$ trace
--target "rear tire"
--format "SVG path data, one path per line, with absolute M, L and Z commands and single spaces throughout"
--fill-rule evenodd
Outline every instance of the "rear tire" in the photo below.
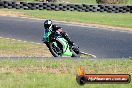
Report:
M 70 49 L 72 50 L 72 57 L 80 57 L 80 50 L 77 48 L 72 49 L 74 48 Z

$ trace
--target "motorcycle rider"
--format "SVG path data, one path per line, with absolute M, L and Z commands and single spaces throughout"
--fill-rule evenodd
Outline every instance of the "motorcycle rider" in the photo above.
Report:
M 50 31 L 53 33 L 51 34 L 56 33 L 62 35 L 62 37 L 66 39 L 67 40 L 69 45 L 72 46 L 74 46 L 76 44 L 72 41 L 71 40 L 66 32 L 61 29 L 63 28 L 56 26 L 58 25 L 53 25 L 52 21 L 50 20 L 46 20 L 44 23 L 44 27 L 45 29 L 43 35 L 43 43 L 45 43 L 49 49 L 49 45 L 47 41 L 46 33 L 48 33 Z

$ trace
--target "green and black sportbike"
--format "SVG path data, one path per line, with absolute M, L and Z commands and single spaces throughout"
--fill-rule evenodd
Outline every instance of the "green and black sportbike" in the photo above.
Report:
M 48 47 L 51 53 L 54 57 L 80 57 L 80 54 L 79 47 L 69 45 L 67 40 L 61 36 L 61 34 L 54 33 L 50 32 L 46 33 L 46 38 L 48 45 Z

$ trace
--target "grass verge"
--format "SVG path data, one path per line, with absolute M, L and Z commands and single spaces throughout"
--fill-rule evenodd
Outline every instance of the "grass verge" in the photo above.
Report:
M 97 4 L 96 1 L 97 0 L 64 0 L 62 1 L 73 3 L 80 3 L 93 4 Z M 127 4 L 131 5 L 132 4 L 132 0 L 126 0 L 128 1 Z
M 28 42 L 19 41 L 10 39 L 0 38 L 0 57 L 50 57 L 51 55 L 48 51 L 47 47 L 41 44 L 37 44 Z
M 4 12 L 8 11 L 19 13 L 29 17 L 31 17 L 43 19 L 50 19 L 62 21 L 71 22 L 75 22 L 84 23 L 97 24 L 106 25 L 118 27 L 131 28 L 132 28 L 132 17 L 131 13 L 115 13 L 117 14 L 113 13 L 102 13 L 94 12 L 96 13 L 90 12 L 78 12 L 74 11 L 76 12 L 66 11 L 55 11 L 39 10 L 14 10 L 16 9 L 11 10 L 5 9 L 1 9 L 0 11 L 4 11 Z
M 97 0 L 58 0 L 59 2 L 64 3 L 76 3 L 83 4 L 81 3 L 92 4 L 97 4 L 96 1 Z M 23 1 L 30 2 L 43 1 L 41 0 L 16 0 L 19 1 Z M 132 0 L 128 0 L 127 4 L 131 5 L 132 4 Z
M 34 59 L 22 58 L 24 59 L 15 60 L 7 59 L 9 60 L 4 59 L 0 60 L 0 87 L 3 88 L 81 88 L 79 87 L 88 88 L 130 88 L 132 87 L 132 83 L 128 84 L 88 84 L 83 86 L 79 86 L 76 82 L 75 77 L 77 73 L 76 72 L 76 71 L 81 64 L 85 69 L 87 73 L 91 73 L 95 74 L 99 73 L 100 74 L 115 74 L 113 73 L 120 74 L 128 74 L 132 75 L 132 67 L 131 62 L 132 64 L 132 59 L 118 60 L 120 59 L 114 60 L 110 59 L 104 60 L 106 59 L 100 60 L 93 60 L 79 59 L 81 60 L 76 59 L 72 60 L 74 59 L 39 59 L 39 60 L 32 58 Z

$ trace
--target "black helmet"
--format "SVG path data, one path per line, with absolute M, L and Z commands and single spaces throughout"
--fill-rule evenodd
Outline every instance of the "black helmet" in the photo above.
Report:
M 47 29 L 51 29 L 52 27 L 52 21 L 50 20 L 46 20 L 44 23 L 44 28 Z

